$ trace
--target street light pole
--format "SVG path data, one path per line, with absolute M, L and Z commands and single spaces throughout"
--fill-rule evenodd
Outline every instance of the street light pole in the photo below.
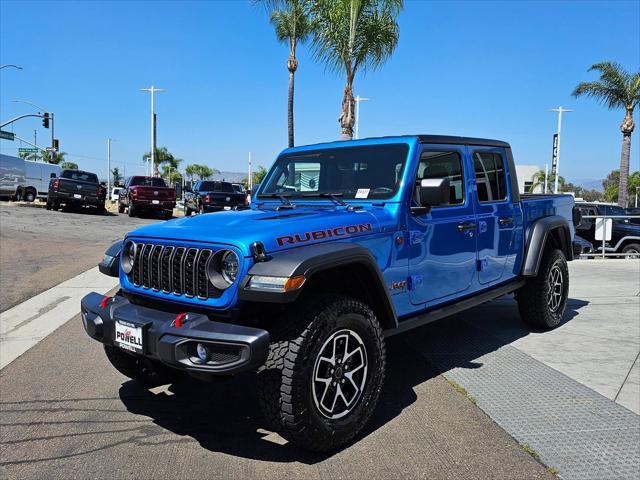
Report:
M 356 104 L 355 126 L 355 139 L 359 139 L 359 114 L 360 102 L 364 101 L 368 101 L 372 99 L 358 96 L 354 99 Z
M 111 177 L 111 167 L 110 169 L 111 161 L 111 145 L 112 139 L 108 137 L 107 148 L 108 146 L 107 157 L 108 168 L 107 175 L 107 196 L 110 200 L 111 190 L 111 185 L 110 181 Z
M 53 151 L 55 154 L 55 150 L 53 150 L 55 148 L 54 135 L 54 113 L 34 103 L 29 101 L 19 100 L 11 100 L 11 102 L 16 103 L 22 103 L 30 105 L 40 110 L 44 113 L 49 113 L 49 115 L 51 126 L 51 148 Z
M 557 156 L 555 176 L 554 194 L 558 194 L 559 164 L 560 166 L 560 150 L 561 136 L 562 114 L 565 113 L 574 111 L 569 109 L 565 109 L 561 106 L 555 109 L 551 109 L 548 111 L 556 112 L 558 113 L 557 134 Z
M 164 92 L 166 89 L 155 88 L 153 85 L 149 88 L 143 88 L 139 90 L 143 91 L 150 92 L 151 96 L 151 168 L 155 170 L 155 122 L 154 99 L 154 94 L 157 92 Z

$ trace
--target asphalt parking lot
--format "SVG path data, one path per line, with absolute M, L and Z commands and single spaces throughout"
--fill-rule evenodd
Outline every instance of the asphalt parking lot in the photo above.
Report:
M 106 360 L 100 344 L 86 337 L 78 314 L 0 371 L 0 478 L 173 478 L 186 475 L 219 478 L 401 478 L 467 479 L 494 478 L 524 479 L 553 478 L 556 470 L 564 478 L 632 478 L 640 468 L 640 416 L 633 412 L 640 399 L 638 381 L 640 261 L 572 261 L 569 307 L 562 326 L 551 332 L 531 332 L 521 324 L 513 299 L 509 296 L 388 340 L 389 369 L 381 401 L 367 430 L 351 446 L 329 455 L 313 455 L 295 448 L 266 428 L 258 408 L 253 375 L 246 375 L 207 385 L 186 378 L 173 385 L 146 391 L 116 372 Z M 10 206 L 0 208 L 3 252 L 1 275 L 3 285 L 10 281 L 4 264 L 15 260 L 5 254 L 5 226 L 11 218 L 13 245 L 25 245 L 35 238 L 41 250 L 27 249 L 29 263 L 55 248 L 74 248 L 73 262 L 57 262 L 53 252 L 48 265 L 59 273 L 49 280 L 60 282 L 96 264 L 106 246 L 133 227 L 158 220 L 131 219 L 125 215 L 101 217 Z M 43 290 L 42 284 L 28 283 L 29 297 Z M 79 231 L 66 231 L 69 224 Z
M 125 233 L 140 226 L 159 221 L 153 218 L 131 218 L 126 215 L 119 215 L 111 213 L 107 215 L 98 215 L 89 210 L 73 212 L 47 211 L 43 208 L 23 207 L 11 202 L 0 202 L 0 263 L 2 270 L 0 277 L 0 311 L 3 311 L 96 265 L 100 260 L 106 248 L 113 242 L 123 237 Z

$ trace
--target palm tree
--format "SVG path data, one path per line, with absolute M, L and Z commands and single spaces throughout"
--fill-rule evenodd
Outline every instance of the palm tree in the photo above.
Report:
M 580 82 L 573 92 L 574 98 L 584 95 L 596 98 L 605 104 L 610 109 L 625 108 L 626 114 L 620 126 L 623 137 L 621 156 L 618 203 L 621 207 L 626 208 L 628 204 L 628 184 L 631 140 L 631 135 L 635 127 L 633 116 L 634 110 L 640 101 L 640 72 L 633 74 L 627 71 L 620 65 L 614 62 L 602 62 L 592 66 L 589 71 L 595 70 L 600 72 L 600 80 L 591 82 Z
M 185 169 L 185 174 L 189 176 L 191 182 L 193 183 L 194 179 L 194 176 L 197 175 L 198 169 L 198 165 L 196 164 L 190 164 L 192 165 L 187 165 Z
M 122 178 L 122 176 L 119 171 L 119 167 L 115 167 L 111 170 L 111 174 L 113 179 L 113 185 L 115 186 L 119 185 Z
M 37 152 L 30 153 L 28 152 L 19 152 L 19 157 L 26 160 L 36 161 L 40 159 L 41 158 L 39 153 Z
M 270 21 L 274 28 L 278 41 L 289 44 L 289 56 L 287 62 L 287 66 L 289 73 L 288 102 L 288 147 L 294 147 L 294 79 L 298 64 L 296 56 L 296 49 L 298 44 L 304 42 L 312 31 L 312 23 L 310 17 L 310 0 L 266 0 L 262 1 L 270 12 Z
M 72 170 L 78 170 L 79 168 L 78 164 L 74 162 L 66 161 L 65 161 L 60 164 L 60 165 L 63 170 L 65 169 Z
M 391 56 L 398 42 L 399 36 L 399 29 L 396 19 L 403 6 L 403 0 L 314 0 L 312 8 L 314 19 L 314 46 L 316 57 L 323 60 L 329 69 L 346 73 L 346 83 L 342 103 L 342 110 L 339 119 L 343 139 L 351 139 L 353 135 L 354 113 L 353 83 L 357 71 L 378 68 Z
M 177 169 L 179 164 L 182 162 L 182 159 L 177 158 L 171 153 L 170 153 L 166 147 L 158 147 L 155 151 L 153 171 L 154 176 L 158 176 L 159 172 L 159 167 L 162 165 L 167 165 Z M 145 157 L 150 157 L 152 153 L 149 152 L 145 153 Z
M 53 164 L 60 164 L 66 161 L 65 160 L 66 152 L 58 152 L 44 151 L 40 154 L 43 161 Z
M 538 170 L 532 177 L 532 184 L 529 188 L 529 192 L 533 193 L 536 188 L 540 186 L 544 186 L 545 182 L 545 177 L 547 177 L 547 184 L 548 188 L 555 183 L 555 175 L 551 173 L 547 175 L 544 170 Z M 559 185 L 564 186 L 566 182 L 565 181 L 564 177 L 560 176 L 559 175 L 558 180 Z

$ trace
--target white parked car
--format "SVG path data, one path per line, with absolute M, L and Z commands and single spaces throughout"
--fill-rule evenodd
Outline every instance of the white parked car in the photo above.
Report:
M 118 201 L 120 191 L 122 190 L 122 187 L 113 187 L 111 191 L 110 198 L 111 201 L 114 202 Z

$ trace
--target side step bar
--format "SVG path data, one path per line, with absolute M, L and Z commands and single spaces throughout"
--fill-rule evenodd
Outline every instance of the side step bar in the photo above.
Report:
M 386 330 L 383 332 L 385 337 L 389 337 L 427 324 L 452 315 L 495 299 L 499 297 L 517 290 L 525 284 L 527 280 L 521 279 L 478 294 L 445 306 L 440 307 L 401 321 L 396 328 Z

